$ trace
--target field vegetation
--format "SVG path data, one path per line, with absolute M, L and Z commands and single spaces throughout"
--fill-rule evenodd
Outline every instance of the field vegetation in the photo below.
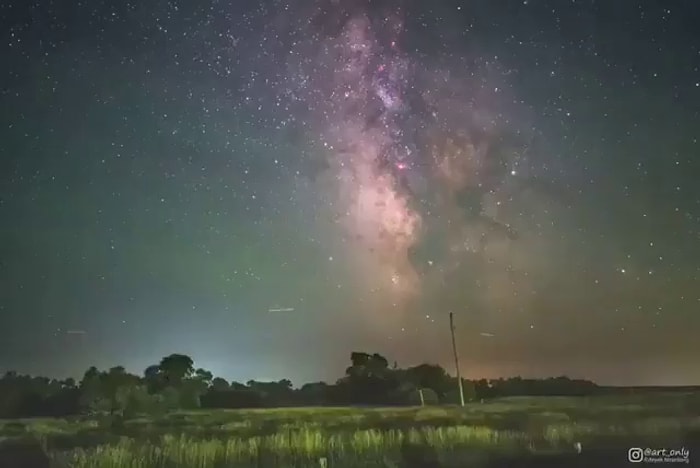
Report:
M 488 466 L 520 466 L 531 461 L 534 467 L 542 457 L 564 457 L 571 460 L 583 460 L 607 450 L 606 454 L 623 462 L 628 446 L 688 447 L 697 442 L 692 437 L 700 432 L 700 417 L 692 415 L 689 409 L 697 399 L 697 394 L 655 393 L 635 396 L 552 397 L 514 397 L 471 403 L 465 407 L 451 406 L 380 408 L 302 408 L 176 411 L 158 416 L 145 416 L 116 420 L 111 416 L 13 420 L 0 423 L 0 435 L 8 442 L 38 446 L 54 466 L 84 468 L 173 467 L 325 466 L 329 467 Z
M 230 382 L 194 365 L 190 356 L 173 354 L 148 367 L 140 377 L 118 366 L 102 372 L 92 366 L 78 382 L 6 373 L 0 380 L 0 466 L 47 466 L 84 468 L 297 467 L 358 467 L 541 466 L 543 457 L 560 457 L 557 466 L 614 466 L 626 463 L 626 447 L 696 447 L 700 424 L 700 393 L 695 388 L 665 392 L 636 389 L 606 389 L 587 381 L 559 378 L 462 381 L 467 406 L 458 406 L 457 380 L 438 365 L 426 364 L 401 369 L 379 354 L 354 352 L 344 375 L 334 383 L 308 383 L 296 388 L 286 379 L 274 382 Z M 605 465 L 611 458 L 619 463 Z

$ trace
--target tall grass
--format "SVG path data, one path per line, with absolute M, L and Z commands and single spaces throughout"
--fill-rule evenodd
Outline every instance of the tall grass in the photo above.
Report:
M 124 440 L 115 445 L 98 447 L 90 450 L 78 449 L 62 457 L 62 462 L 76 468 L 133 468 L 150 467 L 189 468 L 193 467 L 204 468 L 224 466 L 245 466 L 258 465 L 261 461 L 267 466 L 319 466 L 319 459 L 331 460 L 330 466 L 369 463 L 400 459 L 402 449 L 408 445 L 414 447 L 444 453 L 466 448 L 488 449 L 513 447 L 515 443 L 526 439 L 525 435 L 520 433 L 495 431 L 486 427 L 455 426 L 381 431 L 372 429 L 338 433 L 328 433 L 318 429 L 303 429 L 248 439 L 232 438 L 225 440 L 199 440 L 185 436 L 164 435 L 157 443 L 139 443 L 133 440 Z
M 645 399 L 603 398 L 516 398 L 459 407 L 393 408 L 294 408 L 251 410 L 190 411 L 128 420 L 118 428 L 111 428 L 95 421 L 48 419 L 0 422 L 0 436 L 38 439 L 60 468 L 209 468 L 262 466 L 343 468 L 348 467 L 403 466 L 402 460 L 411 459 L 419 455 L 435 459 L 446 466 L 451 459 L 455 466 L 464 466 L 464 455 L 497 453 L 514 455 L 531 452 L 573 451 L 574 443 L 581 442 L 585 452 L 592 442 L 601 438 L 625 438 L 636 443 L 643 439 L 672 436 L 700 428 L 700 417 L 690 418 L 687 411 L 673 399 L 663 397 Z
M 652 423 L 627 427 L 602 425 L 593 423 L 555 423 L 547 425 L 538 433 L 507 430 L 496 430 L 483 426 L 427 427 L 383 430 L 367 429 L 332 433 L 315 427 L 290 430 L 265 436 L 203 440 L 187 436 L 164 435 L 155 443 L 140 443 L 131 439 L 125 439 L 115 445 L 103 446 L 88 450 L 77 449 L 61 458 L 67 466 L 78 468 L 199 468 L 259 466 L 320 466 L 322 458 L 331 467 L 368 466 L 394 466 L 402 460 L 406 446 L 447 459 L 465 452 L 479 453 L 499 452 L 516 454 L 531 451 L 536 447 L 544 451 L 557 449 L 570 452 L 574 443 L 595 436 L 619 436 L 652 435 L 668 430 L 672 426 L 659 419 Z

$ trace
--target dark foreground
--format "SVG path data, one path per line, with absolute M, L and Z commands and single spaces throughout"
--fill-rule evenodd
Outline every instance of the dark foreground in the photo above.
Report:
M 439 461 L 437 456 L 429 450 L 408 448 L 404 452 L 399 464 L 393 465 L 402 468 L 451 468 L 464 467 L 487 468 L 611 468 L 635 466 L 627 460 L 627 447 L 588 450 L 584 453 L 546 454 L 513 457 L 504 456 L 476 457 L 466 457 L 462 460 L 455 460 L 451 462 Z M 52 468 L 56 466 L 44 452 L 39 445 L 25 446 L 3 447 L 0 452 L 0 467 L 15 468 Z M 695 441 L 684 446 L 690 450 L 691 455 L 688 464 L 670 463 L 654 463 L 653 466 L 700 466 L 700 443 L 696 436 Z M 364 468 L 365 464 L 358 464 L 355 468 Z M 354 465 L 342 465 L 349 468 Z M 252 466 L 266 466 L 260 464 Z
M 98 418 L 48 419 L 0 421 L 0 468 L 43 467 L 76 468 L 199 468 L 288 467 L 365 468 L 375 467 L 494 468 L 577 467 L 596 468 L 642 466 L 700 466 L 700 414 L 697 410 L 697 395 L 654 395 L 577 398 L 510 398 L 458 407 L 390 408 L 289 408 L 248 410 L 189 411 L 115 421 Z M 683 448 L 691 452 L 686 463 L 629 463 L 628 452 L 630 447 L 677 449 Z
M 394 465 L 401 468 L 450 468 L 465 467 L 488 468 L 610 468 L 635 466 L 628 461 L 627 446 L 593 448 L 577 453 L 520 455 L 516 457 L 503 455 L 479 456 L 465 456 L 461 460 L 441 461 L 433 450 L 419 447 L 404 447 L 400 461 Z M 4 444 L 0 448 L 0 468 L 52 468 L 57 466 L 50 459 L 39 444 Z M 653 466 L 700 466 L 700 434 L 689 435 L 683 447 L 689 449 L 690 457 L 687 463 L 654 463 Z M 364 468 L 364 464 L 343 464 L 342 467 L 351 467 Z M 271 466 L 273 465 L 255 464 L 253 466 Z M 294 465 L 277 465 L 281 466 L 296 466 Z

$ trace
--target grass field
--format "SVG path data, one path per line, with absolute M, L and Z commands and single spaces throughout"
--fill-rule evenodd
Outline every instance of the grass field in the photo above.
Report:
M 5 450 L 33 444 L 40 447 L 55 466 L 87 468 L 183 467 L 312 466 L 340 467 L 475 466 L 538 466 L 545 457 L 560 457 L 568 467 L 577 459 L 592 463 L 591 458 L 604 453 L 620 461 L 619 467 L 626 463 L 627 446 L 689 448 L 699 463 L 700 451 L 696 437 L 700 432 L 700 415 L 697 394 L 659 393 L 633 396 L 509 398 L 470 404 L 466 407 L 382 408 L 306 408 L 177 412 L 159 417 L 131 419 L 114 428 L 97 419 L 41 419 L 0 421 L 0 432 Z M 578 454 L 573 445 L 581 443 L 582 451 Z

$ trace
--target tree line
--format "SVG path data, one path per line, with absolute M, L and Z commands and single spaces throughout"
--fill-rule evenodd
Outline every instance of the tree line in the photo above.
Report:
M 0 418 L 40 417 L 61 417 L 84 414 L 99 414 L 123 417 L 171 411 L 177 409 L 216 408 L 254 408 L 296 406 L 310 406 L 456 404 L 460 402 L 456 377 L 449 375 L 440 365 L 426 364 L 400 369 L 395 362 L 392 367 L 386 358 L 377 353 L 353 352 L 344 375 L 333 384 L 323 382 L 307 383 L 297 388 L 287 379 L 269 382 L 251 380 L 244 384 L 214 376 L 206 369 L 196 368 L 191 357 L 181 354 L 172 354 L 161 359 L 159 363 L 146 368 L 142 375 L 129 374 L 121 365 L 102 371 L 90 366 L 80 381 L 70 378 L 60 380 L 7 372 L 0 379 Z M 589 395 L 599 388 L 592 382 L 562 377 L 536 380 L 516 378 L 493 380 L 462 380 L 465 400 L 484 400 L 501 396 L 534 395 Z

